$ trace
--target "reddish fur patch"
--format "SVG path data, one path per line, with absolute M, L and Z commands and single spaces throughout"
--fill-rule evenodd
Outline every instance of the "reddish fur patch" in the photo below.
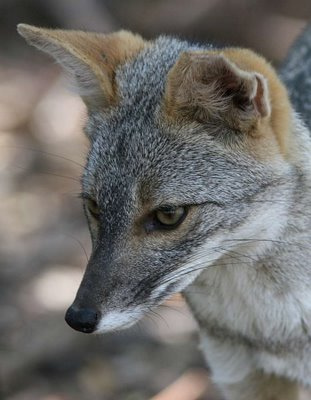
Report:
M 55 47 L 65 51 L 64 58 L 66 53 L 89 67 L 98 80 L 106 100 L 110 104 L 116 103 L 117 95 L 114 79 L 115 70 L 119 65 L 123 64 L 133 58 L 148 44 L 139 36 L 126 31 L 121 31 L 107 35 L 80 31 L 46 29 L 20 24 L 18 27 L 19 32 L 25 37 L 27 41 L 52 55 L 55 53 Z M 50 45 L 54 46 L 52 51 L 48 49 Z
M 228 48 L 221 50 L 213 50 L 189 52 L 184 52 L 168 74 L 164 104 L 165 111 L 170 118 L 186 117 L 192 119 L 197 119 L 196 111 L 194 106 L 199 96 L 200 104 L 207 107 L 201 107 L 200 113 L 206 118 L 213 117 L 212 113 L 217 113 L 217 107 L 221 112 L 222 106 L 225 111 L 222 115 L 223 119 L 232 125 L 234 122 L 240 131 L 245 131 L 255 138 L 265 137 L 264 143 L 273 134 L 273 139 L 277 141 L 281 154 L 285 155 L 288 151 L 288 141 L 291 125 L 291 106 L 286 89 L 279 79 L 274 69 L 264 58 L 249 50 L 237 48 Z M 264 89 L 263 82 L 257 76 L 257 91 L 253 100 L 258 112 L 256 118 L 252 122 L 239 119 L 239 115 L 234 108 L 228 109 L 213 84 L 204 94 L 206 97 L 205 104 L 202 100 L 202 94 L 198 88 L 197 78 L 201 73 L 199 60 L 205 58 L 205 69 L 208 69 L 208 58 L 212 59 L 219 56 L 224 57 L 235 66 L 242 73 L 259 73 L 266 79 L 269 92 L 268 109 L 263 98 Z M 228 88 L 231 83 L 223 81 Z M 246 76 L 244 84 L 249 85 L 248 81 Z M 210 66 L 217 70 L 215 63 Z M 213 75 L 213 71 L 207 73 Z M 224 75 L 223 79 L 229 79 Z
M 284 156 L 288 151 L 288 144 L 291 126 L 291 105 L 286 88 L 285 87 L 278 77 L 276 72 L 272 66 L 262 57 L 251 51 L 246 49 L 235 48 L 224 50 L 223 54 L 233 61 L 239 67 L 247 71 L 255 71 L 260 73 L 267 79 L 269 91 L 271 108 L 271 115 L 269 119 L 269 122 L 275 136 L 280 147 L 281 152 Z

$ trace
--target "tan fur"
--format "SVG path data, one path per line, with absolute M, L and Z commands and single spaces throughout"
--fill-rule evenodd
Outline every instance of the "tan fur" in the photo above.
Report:
M 291 127 L 291 105 L 288 96 L 287 90 L 278 77 L 273 67 L 262 57 L 247 49 L 233 48 L 229 48 L 223 51 L 224 54 L 237 65 L 244 70 L 249 71 L 256 71 L 262 74 L 266 78 L 268 82 L 271 106 L 272 113 L 271 111 L 270 123 L 279 144 L 281 151 L 284 155 L 289 151 L 288 147 L 289 135 Z
M 286 155 L 288 151 L 288 142 L 291 125 L 291 108 L 286 89 L 277 76 L 273 68 L 264 58 L 249 50 L 237 48 L 228 48 L 223 50 L 213 50 L 189 52 L 183 53 L 168 75 L 165 99 L 165 111 L 171 117 L 176 118 L 185 117 L 202 119 L 202 108 L 203 110 L 203 118 L 212 118 L 222 113 L 222 119 L 235 129 L 248 133 L 254 138 L 263 138 L 266 146 L 269 138 L 277 142 L 281 154 Z M 221 96 L 216 86 L 209 82 L 204 89 L 204 94 L 198 83 L 199 78 L 204 77 L 201 70 L 203 66 L 199 59 L 204 60 L 205 68 L 213 69 L 217 72 L 219 61 L 217 57 L 228 61 L 228 66 L 243 80 L 243 91 L 250 94 L 255 76 L 257 80 L 257 91 L 253 100 L 256 104 L 258 113 L 249 115 L 243 114 L 234 107 L 230 108 L 228 103 L 230 97 Z M 193 110 L 196 100 L 201 106 L 200 114 Z M 249 146 L 254 148 L 253 141 L 249 141 Z M 205 104 L 202 99 L 203 95 L 206 97 Z M 214 71 L 207 72 L 211 77 Z M 265 89 L 265 79 L 268 87 Z M 267 91 L 267 99 L 264 98 Z M 266 78 L 261 80 L 260 76 Z M 257 146 L 258 140 L 255 140 Z
M 68 55 L 81 62 L 91 70 L 97 79 L 105 99 L 108 104 L 115 104 L 117 100 L 117 92 L 114 79 L 115 71 L 118 66 L 135 57 L 147 44 L 140 36 L 126 31 L 120 31 L 115 33 L 104 35 L 106 34 L 89 33 L 81 31 L 77 31 L 46 29 L 20 24 L 18 30 L 30 43 L 53 55 L 59 49 L 64 50 L 64 56 L 58 56 L 64 58 Z M 71 60 L 67 62 L 75 63 Z

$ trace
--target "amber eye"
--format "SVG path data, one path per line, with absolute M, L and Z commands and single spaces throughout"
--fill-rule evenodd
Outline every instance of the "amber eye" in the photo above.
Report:
M 86 203 L 87 208 L 90 213 L 94 218 L 98 219 L 99 215 L 99 209 L 98 205 L 96 201 L 92 199 L 88 199 Z
M 184 219 L 186 217 L 187 211 L 185 207 L 163 207 L 160 209 L 155 211 L 155 218 L 156 220 L 160 225 L 161 226 L 165 228 L 172 229 L 178 226 Z

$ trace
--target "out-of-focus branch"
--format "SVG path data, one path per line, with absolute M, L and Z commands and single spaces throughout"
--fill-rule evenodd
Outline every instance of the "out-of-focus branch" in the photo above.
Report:
M 208 376 L 206 371 L 202 370 L 190 370 L 185 373 L 181 376 L 174 382 L 158 394 L 149 400 L 196 400 L 203 395 L 206 391 L 208 387 Z
M 48 11 L 60 25 L 63 28 L 91 30 L 91 31 L 108 32 L 117 29 L 118 25 L 105 6 L 104 2 L 99 3 L 95 0 L 38 0 Z

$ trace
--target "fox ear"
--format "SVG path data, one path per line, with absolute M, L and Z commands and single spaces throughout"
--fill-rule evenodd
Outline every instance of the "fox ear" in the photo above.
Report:
M 88 107 L 93 108 L 113 106 L 117 101 L 117 95 L 116 86 L 114 80 L 116 67 L 121 64 L 124 63 L 136 54 L 144 47 L 145 43 L 143 39 L 139 36 L 126 31 L 121 31 L 107 35 L 80 31 L 45 29 L 23 24 L 18 24 L 18 32 L 25 38 L 27 42 L 52 56 L 74 77 L 78 87 L 79 93 Z
M 166 88 L 166 109 L 169 114 L 179 113 L 202 122 L 218 119 L 225 121 L 232 127 L 244 131 L 250 130 L 258 119 L 269 117 L 271 110 L 267 82 L 263 75 L 257 72 L 249 72 L 241 69 L 225 55 L 211 51 L 204 52 L 184 52 L 169 73 Z

